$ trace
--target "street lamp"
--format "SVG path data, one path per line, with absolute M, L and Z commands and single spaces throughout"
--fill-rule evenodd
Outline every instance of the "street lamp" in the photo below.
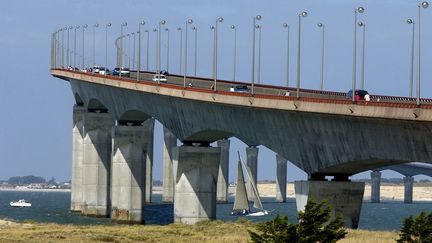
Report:
M 119 68 L 119 77 L 121 77 L 121 70 L 123 66 L 123 36 L 124 38 L 123 33 L 123 27 L 126 27 L 127 26 L 127 22 L 125 22 L 121 24 L 121 28 L 120 43 L 120 49 L 119 62 L 120 60 L 119 65 L 120 63 Z
M 144 31 L 148 34 L 147 35 L 146 51 L 146 70 L 149 71 L 149 46 L 150 32 L 148 29 Z
M 76 27 L 75 25 L 74 32 L 74 69 L 77 67 L 76 62 L 76 30 L 80 28 L 80 27 L 78 24 Z
M 284 22 L 283 27 L 287 29 L 287 44 L 286 61 L 286 86 L 288 89 L 289 85 L 289 33 L 290 27 L 286 22 L 285 24 Z
M 158 50 L 157 55 L 158 53 L 157 58 L 157 74 L 161 73 L 160 72 L 160 53 L 161 49 L 160 44 L 161 46 L 160 42 L 161 36 L 161 25 L 163 25 L 167 22 L 164 20 L 163 20 L 158 23 Z M 160 83 L 160 77 L 158 80 L 158 83 Z
M 411 19 L 407 19 L 407 23 L 412 25 L 412 35 L 411 48 L 411 52 L 410 69 L 410 83 L 409 94 L 412 99 L 413 95 L 413 72 L 414 54 L 414 47 L 415 29 L 415 22 Z
M 197 27 L 193 26 L 192 29 L 194 32 L 195 35 L 194 48 L 195 46 L 194 51 L 194 75 L 196 78 L 197 74 Z
M 253 30 L 252 47 L 252 62 L 251 79 L 251 90 L 252 96 L 254 93 L 254 87 L 255 69 L 255 36 L 256 20 L 260 21 L 259 20 L 263 17 L 261 15 L 257 15 L 253 17 Z
M 140 80 L 141 61 L 141 26 L 145 25 L 145 21 L 141 21 L 138 26 L 139 26 L 138 31 L 138 52 L 137 69 L 137 80 Z
M 216 91 L 217 91 L 217 58 L 218 40 L 218 23 L 222 23 L 224 19 L 221 17 L 220 17 L 215 20 L 214 35 L 214 41 L 213 60 L 213 73 L 214 81 L 213 90 Z
M 359 21 L 358 24 L 358 26 L 363 28 L 362 39 L 362 56 L 361 73 L 361 89 L 364 89 L 365 83 L 365 48 L 365 29 L 366 27 L 364 22 Z
M 180 46 L 179 59 L 179 74 L 181 74 L 182 64 L 182 47 L 183 43 L 182 45 L 183 32 L 181 27 L 178 27 L 177 30 L 180 31 L 180 43 L 179 48 Z
M 128 63 L 128 67 L 130 70 L 131 62 L 131 55 L 130 44 L 131 40 L 130 36 L 132 35 L 128 34 L 126 35 L 128 38 L 128 56 L 127 54 L 128 59 L 127 57 Z
M 69 52 L 70 54 L 69 47 L 69 42 L 70 30 L 74 27 L 70 26 L 67 29 L 67 49 L 66 58 L 67 66 L 70 66 L 70 57 Z
M 354 35 L 353 54 L 353 63 L 352 82 L 352 102 L 355 103 L 355 98 L 356 80 L 356 52 L 357 28 L 357 13 L 362 13 L 364 12 L 364 8 L 362 7 L 357 7 L 359 8 L 354 9 Z
M 188 19 L 185 23 L 185 47 L 184 64 L 184 74 L 183 78 L 184 88 L 186 87 L 186 83 L 187 67 L 187 45 L 188 47 L 187 38 L 188 28 L 188 24 L 192 24 L 193 22 L 193 20 L 192 19 Z
M 320 90 L 323 91 L 324 75 L 324 49 L 325 31 L 325 25 L 321 23 L 318 23 L 317 26 L 322 29 L 322 33 L 321 50 L 321 60 L 320 77 Z
M 155 73 L 157 73 L 158 65 L 158 43 L 157 45 L 158 41 L 158 29 L 154 28 L 153 31 L 156 35 L 156 39 L 155 42 L 156 46 L 155 53 Z
M 418 36 L 417 55 L 418 59 L 417 72 L 417 84 L 416 91 L 417 94 L 416 103 L 418 107 L 420 104 L 420 86 L 421 72 L 420 74 L 421 68 L 420 47 L 421 41 L 420 43 L 421 23 L 421 15 L 420 17 L 421 12 L 421 8 L 428 8 L 429 4 L 427 1 L 425 1 L 418 5 L 418 21 L 417 19 L 418 25 Z
M 81 66 L 82 64 L 82 70 L 84 70 L 84 58 L 85 60 L 84 51 L 84 37 L 85 29 L 89 26 L 86 24 L 82 26 L 82 61 Z
M 93 47 L 92 54 L 92 58 L 93 68 L 95 65 L 95 29 L 99 27 L 99 24 L 95 24 L 93 27 Z
M 166 61 L 166 70 L 169 74 L 169 53 L 170 37 L 170 33 L 169 28 L 165 28 L 165 30 L 167 33 L 167 46 Z
M 62 39 L 61 43 L 62 49 L 62 53 L 61 57 L 62 55 L 62 59 L 61 62 L 63 68 L 64 66 L 64 58 L 65 60 L 64 56 L 65 58 L 64 52 L 64 48 L 65 50 L 64 45 L 64 31 L 68 29 L 69 28 L 65 27 L 62 29 Z
M 237 43 L 237 30 L 235 26 L 236 25 L 231 25 L 230 29 L 231 28 L 233 30 L 234 34 L 234 38 L 233 53 L 233 81 L 237 80 L 236 79 L 236 51 L 237 47 L 236 49 Z
M 256 29 L 258 29 L 258 34 L 259 32 L 258 37 L 258 65 L 257 74 L 258 78 L 257 79 L 257 83 L 260 84 L 260 80 L 261 74 L 260 72 L 261 68 L 261 31 L 262 27 L 260 25 L 256 25 Z
M 298 100 L 300 97 L 300 66 L 301 48 L 300 44 L 301 36 L 301 20 L 303 17 L 307 17 L 308 13 L 305 11 L 298 15 L 298 43 L 297 62 L 297 88 L 296 95 Z
M 106 36 L 105 41 L 105 69 L 104 73 L 106 77 L 108 73 L 108 28 L 111 27 L 111 23 L 107 23 L 105 26 L 105 38 Z
M 136 50 L 135 46 L 136 48 L 136 41 L 135 32 L 132 32 L 131 34 L 133 37 L 133 45 L 132 54 L 133 52 L 132 57 L 132 68 L 135 68 L 135 62 Z

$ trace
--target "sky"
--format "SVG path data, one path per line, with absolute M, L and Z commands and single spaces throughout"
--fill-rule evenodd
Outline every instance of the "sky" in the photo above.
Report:
M 319 89 L 320 69 L 321 30 L 316 26 L 319 21 L 325 25 L 325 48 L 324 89 L 345 92 L 351 88 L 353 44 L 353 17 L 355 8 L 362 5 L 366 11 L 357 18 L 366 24 L 365 61 L 365 87 L 372 94 L 407 96 L 409 89 L 409 72 L 411 49 L 411 27 L 405 22 L 408 17 L 417 21 L 417 2 L 410 0 L 373 0 L 365 1 L 343 0 L 274 0 L 270 1 L 240 0 L 235 1 L 221 0 L 210 1 L 206 0 L 121 0 L 14 0 L 2 5 L 0 17 L 1 36 L 0 41 L 0 65 L 3 71 L 0 76 L 0 155 L 0 179 L 4 180 L 12 176 L 34 175 L 48 178 L 55 177 L 58 181 L 69 180 L 71 176 L 72 107 L 74 102 L 70 86 L 67 82 L 51 77 L 49 70 L 51 33 L 62 27 L 88 24 L 90 26 L 85 32 L 86 66 L 91 64 L 92 26 L 97 23 L 102 26 L 95 29 L 96 47 L 96 63 L 103 64 L 105 53 L 104 24 L 113 23 L 108 32 L 109 52 L 109 66 L 113 67 L 115 62 L 114 41 L 120 34 L 120 23 L 125 22 L 129 23 L 123 33 L 137 31 L 140 20 L 146 22 L 142 29 L 154 30 L 160 20 L 166 20 L 165 28 L 170 28 L 170 72 L 178 72 L 180 35 L 176 27 L 184 27 L 187 20 L 192 18 L 198 30 L 198 76 L 211 77 L 212 32 L 209 27 L 221 16 L 225 20 L 219 24 L 218 77 L 231 80 L 233 69 L 233 32 L 229 27 L 234 24 L 237 29 L 237 79 L 243 81 L 250 81 L 252 30 L 252 19 L 258 14 L 263 16 L 259 23 L 262 27 L 261 81 L 266 84 L 285 85 L 287 32 L 281 25 L 286 22 L 290 25 L 290 82 L 293 86 L 296 75 L 297 35 L 298 13 L 308 10 L 308 16 L 302 19 L 301 40 L 301 88 Z M 422 9 L 421 64 L 421 97 L 432 98 L 432 8 Z M 274 180 L 276 172 L 275 153 L 260 145 L 258 173 L 258 180 Z M 155 148 L 154 179 L 162 179 L 162 134 L 161 125 L 157 124 L 155 134 Z M 230 181 L 235 180 L 235 156 L 238 149 L 245 157 L 245 145 L 237 139 L 232 139 L 230 153 Z M 288 171 L 288 181 L 306 179 L 306 174 L 289 162 Z M 188 44 L 188 70 L 193 70 L 193 33 L 189 29 Z M 155 33 L 150 34 L 150 68 L 155 69 Z M 361 30 L 358 30 L 358 77 L 360 81 L 361 45 Z M 162 68 L 166 62 L 166 31 L 162 35 Z M 81 50 L 82 33 L 80 29 L 77 33 L 77 52 Z M 402 177 L 397 172 L 385 171 L 383 177 Z M 366 172 L 353 178 L 368 178 L 370 173 Z M 73 30 L 70 34 L 71 47 L 73 42 Z M 143 67 L 145 61 L 143 50 Z M 146 39 L 143 35 L 143 46 Z

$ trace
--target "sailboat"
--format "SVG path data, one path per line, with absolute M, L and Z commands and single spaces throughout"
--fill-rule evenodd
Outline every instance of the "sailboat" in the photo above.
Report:
M 238 153 L 239 158 L 238 163 L 238 171 L 236 191 L 236 195 L 232 212 L 231 213 L 232 216 L 237 216 L 241 215 L 250 216 L 263 216 L 268 214 L 268 211 L 264 209 L 257 189 L 249 167 L 243 164 L 239 152 Z M 251 185 L 253 189 L 254 198 L 254 202 L 253 207 L 261 211 L 256 212 L 252 212 L 249 206 L 245 184 L 243 169 L 243 165 L 246 168 L 247 174 L 249 180 L 248 181 Z

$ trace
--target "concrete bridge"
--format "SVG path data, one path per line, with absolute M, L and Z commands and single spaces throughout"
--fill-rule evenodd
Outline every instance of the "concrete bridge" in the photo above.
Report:
M 428 164 L 415 162 L 410 162 L 412 163 L 401 164 L 374 169 L 371 173 L 371 203 L 380 203 L 380 191 L 381 175 L 381 171 L 386 170 L 392 170 L 404 175 L 404 203 L 413 203 L 413 190 L 414 176 L 419 175 L 426 175 L 432 177 L 432 165 Z

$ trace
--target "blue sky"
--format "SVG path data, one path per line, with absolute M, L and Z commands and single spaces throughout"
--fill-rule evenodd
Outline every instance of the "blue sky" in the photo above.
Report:
M 112 1 L 92 0 L 16 0 L 3 3 L 0 18 L 2 33 L 0 40 L 0 64 L 3 71 L 0 78 L 1 115 L 0 124 L 0 179 L 6 179 L 14 175 L 39 175 L 47 178 L 53 176 L 61 180 L 69 179 L 71 167 L 71 132 L 73 97 L 68 83 L 49 76 L 50 34 L 59 28 L 72 25 L 114 24 L 109 31 L 110 67 L 114 64 L 114 39 L 119 36 L 121 22 L 128 22 L 125 33 L 137 30 L 139 21 L 144 20 L 148 23 L 142 29 L 153 29 L 161 19 L 165 19 L 171 31 L 170 66 L 174 73 L 178 70 L 179 34 L 175 29 L 180 26 L 184 28 L 185 20 L 192 18 L 198 30 L 198 75 L 211 78 L 212 33 L 209 28 L 219 16 L 225 17 L 219 28 L 218 77 L 228 79 L 232 78 L 232 31 L 228 28 L 234 24 L 238 28 L 237 77 L 241 80 L 250 80 L 252 18 L 257 14 L 262 14 L 262 54 L 261 79 L 263 83 L 283 85 L 285 81 L 286 30 L 281 27 L 285 21 L 291 26 L 290 51 L 290 82 L 294 85 L 296 65 L 297 15 L 305 9 L 310 15 L 302 21 L 302 88 L 319 88 L 320 46 L 320 29 L 315 25 L 319 22 L 326 24 L 325 90 L 347 91 L 351 86 L 353 27 L 353 12 L 355 7 L 362 6 L 367 10 L 358 19 L 366 23 L 366 88 L 370 93 L 377 94 L 408 96 L 411 27 L 406 24 L 406 18 L 416 18 L 417 2 L 410 0 L 350 1 L 332 0 L 285 0 L 263 1 L 248 0 L 230 1 L 186 0 L 182 1 L 152 0 L 141 1 L 135 0 Z M 432 97 L 432 46 L 432 8 L 422 11 L 422 97 Z M 259 165 L 259 179 L 275 179 L 275 162 L 274 153 L 260 146 Z M 161 180 L 162 170 L 161 161 L 162 149 L 161 145 L 162 131 L 156 129 L 155 178 Z M 104 33 L 100 27 L 96 32 L 96 63 L 102 63 L 104 56 Z M 231 149 L 231 166 L 230 181 L 235 177 L 235 153 L 238 149 L 244 154 L 244 144 L 234 139 Z M 288 171 L 288 180 L 305 179 L 304 173 L 290 165 Z M 86 56 L 90 57 L 92 30 L 87 29 L 85 42 Z M 155 35 L 151 34 L 150 68 L 154 68 Z M 189 30 L 189 50 L 193 50 L 192 35 Z M 192 51 L 187 54 L 190 58 L 188 70 L 192 70 Z M 165 65 L 165 52 L 163 48 L 161 64 Z M 396 173 L 386 172 L 384 176 L 400 176 Z M 362 45 L 359 31 L 358 48 Z M 76 35 L 80 41 L 81 31 Z M 166 43 L 164 35 L 161 42 Z M 82 47 L 78 41 L 78 50 Z

